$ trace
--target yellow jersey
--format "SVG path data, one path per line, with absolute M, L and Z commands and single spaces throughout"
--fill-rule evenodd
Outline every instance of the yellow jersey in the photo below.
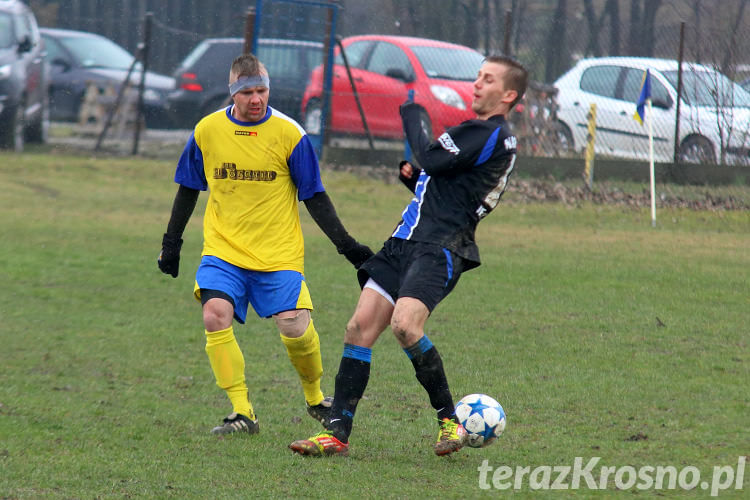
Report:
M 242 268 L 257 271 L 295 270 L 304 273 L 304 244 L 298 209 L 298 200 L 305 200 L 324 190 L 321 180 L 317 156 L 304 130 L 292 119 L 269 106 L 265 117 L 257 122 L 241 122 L 231 116 L 231 106 L 204 117 L 196 126 L 179 160 L 174 181 L 189 188 L 210 191 L 204 219 L 204 243 L 202 255 L 211 255 Z

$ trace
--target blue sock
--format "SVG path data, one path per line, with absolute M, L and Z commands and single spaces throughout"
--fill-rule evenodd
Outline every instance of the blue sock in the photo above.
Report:
M 423 337 L 416 343 L 406 348 L 402 348 L 410 360 L 412 360 L 417 356 L 423 354 L 433 347 L 433 345 L 427 335 L 423 335 Z

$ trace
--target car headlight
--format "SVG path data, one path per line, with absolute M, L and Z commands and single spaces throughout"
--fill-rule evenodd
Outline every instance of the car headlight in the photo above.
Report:
M 445 104 L 462 110 L 466 110 L 466 106 L 463 100 L 457 92 L 452 88 L 440 85 L 431 85 L 430 90 L 436 98 Z
M 0 80 L 5 79 L 9 77 L 11 73 L 11 65 L 7 64 L 5 65 L 0 66 Z

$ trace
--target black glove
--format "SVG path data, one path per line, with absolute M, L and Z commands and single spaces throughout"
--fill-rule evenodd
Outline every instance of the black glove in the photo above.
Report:
M 162 249 L 157 262 L 159 269 L 165 274 L 169 274 L 174 278 L 178 277 L 180 256 L 180 252 L 183 240 L 178 236 L 167 233 L 164 233 L 162 244 Z
M 355 241 L 354 245 L 345 249 L 339 249 L 338 252 L 344 255 L 347 260 L 357 269 L 369 259 L 374 254 L 370 248 Z

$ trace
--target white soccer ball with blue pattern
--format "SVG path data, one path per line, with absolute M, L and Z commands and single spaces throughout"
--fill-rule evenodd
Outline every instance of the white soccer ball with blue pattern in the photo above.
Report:
M 493 398 L 484 394 L 472 394 L 464 397 L 456 404 L 455 413 L 458 420 L 467 431 L 467 443 L 469 447 L 479 448 L 487 446 L 503 433 L 506 425 L 506 417 L 503 407 Z

